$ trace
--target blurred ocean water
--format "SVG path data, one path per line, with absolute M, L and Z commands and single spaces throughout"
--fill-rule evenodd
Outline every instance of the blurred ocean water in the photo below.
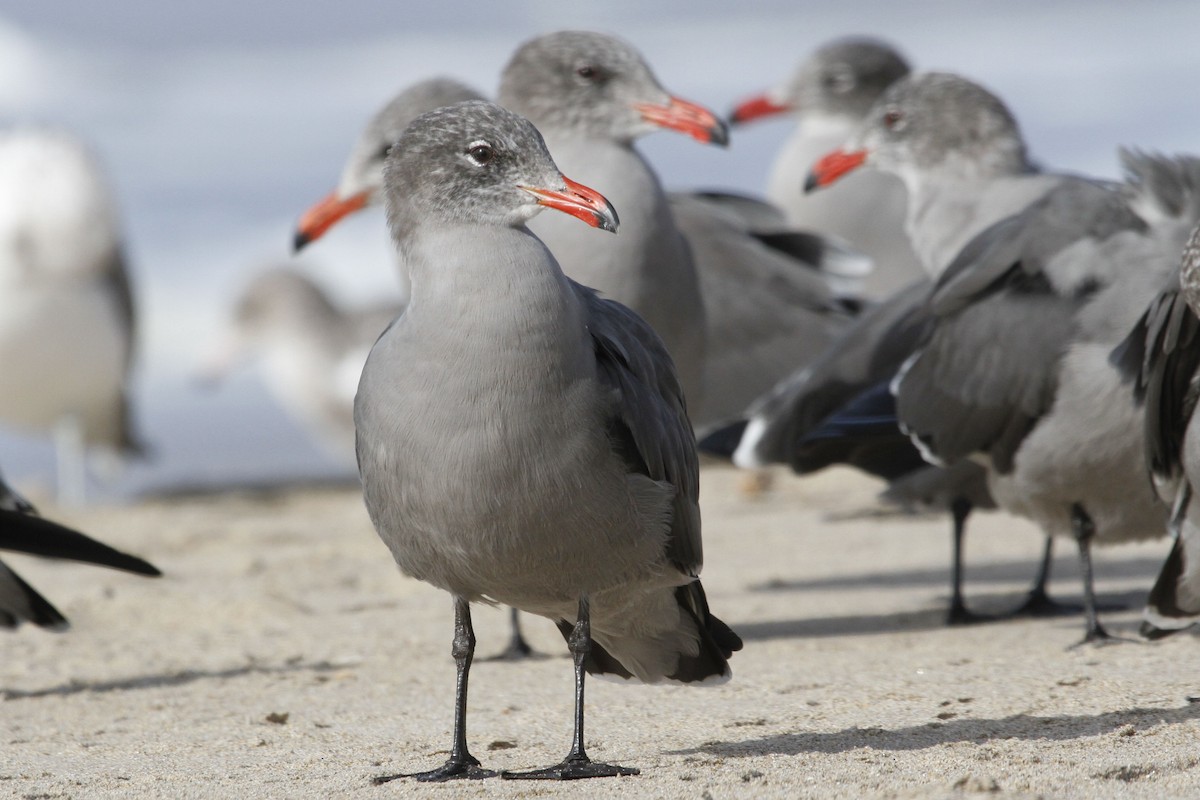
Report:
M 833 36 L 871 33 L 899 44 L 918 68 L 951 69 L 983 82 L 1013 107 L 1037 160 L 1052 168 L 1116 178 L 1116 147 L 1123 144 L 1167 152 L 1200 152 L 1200 104 L 1195 100 L 1200 54 L 1191 38 L 1200 27 L 1200 6 L 1189 0 L 1134 5 L 1117 0 L 1034 2 L 795 3 L 776 0 L 734 5 L 724 1 L 570 4 L 533 0 L 506 3 L 418 4 L 378 0 L 337 4 L 300 0 L 285 7 L 218 0 L 196 5 L 124 0 L 63 8 L 37 0 L 8 0 L 0 11 L 0 123 L 39 122 L 66 126 L 91 141 L 106 165 L 121 206 L 142 316 L 136 405 L 141 427 L 157 456 L 131 468 L 106 494 L 118 497 L 175 485 L 266 481 L 353 474 L 353 466 L 332 462 L 278 411 L 253 370 L 244 370 L 215 394 L 199 392 L 190 378 L 223 320 L 233 294 L 256 268 L 287 259 L 295 217 L 333 187 L 351 143 L 368 116 L 400 87 L 433 74 L 450 74 L 491 93 L 511 50 L 527 37 L 562 28 L 589 28 L 620 34 L 641 48 L 669 90 L 724 112 L 739 98 L 782 81 L 810 49 Z M 772 157 L 791 127 L 780 120 L 737 130 L 729 150 L 705 147 L 682 136 L 655 133 L 640 145 L 670 188 L 717 187 L 761 193 Z M 377 210 L 351 220 L 311 247 L 298 263 L 347 303 L 398 293 L 382 216 Z M 0 431 L 0 463 L 16 482 L 48 483 L 53 473 L 51 447 L 41 440 Z

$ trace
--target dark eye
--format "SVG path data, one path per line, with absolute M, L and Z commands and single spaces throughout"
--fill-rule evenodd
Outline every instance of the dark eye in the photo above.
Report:
M 377 154 L 377 160 L 385 160 L 393 144 L 389 142 L 382 145 Z
M 890 130 L 895 131 L 903 129 L 906 120 L 904 114 L 900 111 L 892 109 L 885 112 L 883 119 L 883 124 Z
M 490 163 L 495 157 L 495 152 L 491 145 L 485 142 L 476 142 L 469 147 L 467 153 L 468 157 L 478 166 L 484 166 Z
M 598 80 L 600 76 L 600 71 L 595 67 L 587 64 L 577 67 L 576 72 L 578 76 L 586 81 L 594 81 Z

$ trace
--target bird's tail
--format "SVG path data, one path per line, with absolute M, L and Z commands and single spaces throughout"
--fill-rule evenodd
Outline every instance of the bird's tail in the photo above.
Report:
M 666 681 L 678 683 L 708 685 L 723 683 L 733 676 L 727 660 L 744 644 L 730 627 L 711 613 L 701 583 L 696 580 L 683 586 L 650 590 L 640 595 L 635 602 L 627 603 L 615 614 L 611 608 L 606 612 L 600 598 L 593 604 L 592 649 L 584 665 L 589 674 L 652 683 Z M 572 626 L 571 621 L 559 620 L 557 624 L 565 639 L 570 637 Z

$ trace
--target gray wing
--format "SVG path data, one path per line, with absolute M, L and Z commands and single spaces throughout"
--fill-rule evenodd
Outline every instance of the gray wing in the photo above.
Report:
M 616 399 L 612 416 L 607 422 L 613 446 L 631 470 L 657 481 L 664 481 L 676 487 L 667 556 L 683 573 L 697 575 L 703 562 L 699 505 L 699 469 L 692 429 L 674 365 L 659 337 L 643 319 L 620 303 L 598 297 L 594 291 L 572 282 L 587 312 L 587 326 L 593 342 L 600 380 Z
M 737 218 L 747 229 L 759 232 L 767 232 L 785 230 L 788 226 L 785 215 L 778 207 L 764 200 L 749 196 L 731 192 L 716 190 L 707 190 L 684 193 L 671 193 L 669 197 L 673 204 L 678 200 L 690 198 L 710 204 Z
M 690 245 L 705 302 L 706 336 L 704 395 L 699 419 L 705 423 L 726 420 L 738 414 L 786 375 L 816 359 L 850 324 L 854 315 L 834 297 L 821 273 L 768 247 L 706 201 L 677 196 L 671 202 L 677 224 Z
M 1075 314 L 1106 278 L 1064 252 L 1084 239 L 1098 244 L 1123 231 L 1146 231 L 1146 223 L 1129 209 L 1120 193 L 1109 186 L 1071 178 L 1023 212 L 993 225 L 967 244 L 940 280 L 929 306 L 935 318 L 926 343 L 907 364 L 897 383 L 897 408 L 903 426 L 941 460 L 951 463 L 976 452 L 987 453 L 998 471 L 1008 472 L 1019 444 L 1054 401 L 1060 362 L 1077 331 Z

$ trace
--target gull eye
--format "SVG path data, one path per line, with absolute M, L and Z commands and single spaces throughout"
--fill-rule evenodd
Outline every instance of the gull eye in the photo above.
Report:
M 900 131 L 906 126 L 906 119 L 904 115 L 901 111 L 894 109 L 890 109 L 883 114 L 883 124 L 888 130 L 895 131 Z
M 489 143 L 480 141 L 472 143 L 467 150 L 467 155 L 477 166 L 486 166 L 494 160 L 495 152 L 493 148 Z
M 599 72 L 594 66 L 584 64 L 576 69 L 576 74 L 583 79 L 590 81 L 594 80 L 599 76 Z
M 824 87 L 830 91 L 838 94 L 842 94 L 848 92 L 854 88 L 856 82 L 853 72 L 844 66 L 840 65 L 829 69 L 823 76 L 822 82 Z

